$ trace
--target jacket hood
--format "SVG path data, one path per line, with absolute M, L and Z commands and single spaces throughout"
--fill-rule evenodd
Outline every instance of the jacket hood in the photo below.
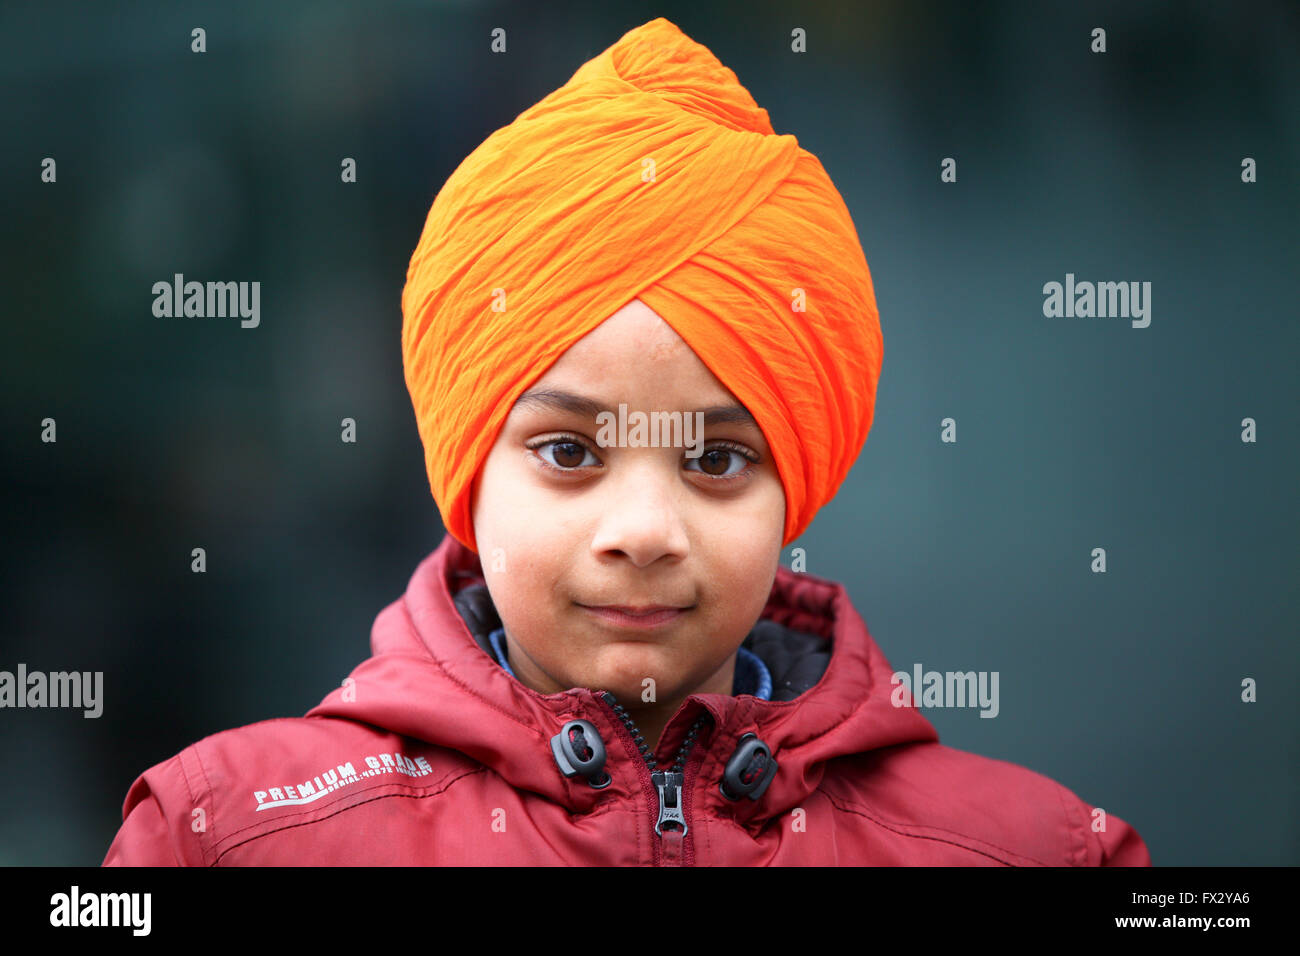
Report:
M 379 612 L 371 633 L 372 654 L 307 717 L 337 717 L 361 722 L 462 753 L 492 770 L 516 788 L 534 792 L 578 812 L 589 812 L 612 793 L 639 794 L 639 755 L 620 741 L 627 731 L 596 688 L 576 688 L 550 696 L 533 691 L 508 674 L 489 651 L 486 634 L 498 624 L 485 587 L 479 556 L 450 535 L 418 566 L 403 597 Z M 744 645 L 763 659 L 773 676 L 773 700 L 764 701 L 750 695 L 692 694 L 665 727 L 655 755 L 666 766 L 703 710 L 710 714 L 691 754 L 705 753 L 696 773 L 710 781 L 717 809 L 753 826 L 798 806 L 820 783 L 828 761 L 903 743 L 938 741 L 936 730 L 916 709 L 891 704 L 891 668 L 840 584 L 779 566 L 768 603 Z M 590 720 L 604 740 L 613 787 L 597 791 L 581 777 L 564 778 L 555 762 L 550 741 L 568 720 Z M 754 733 L 770 750 L 779 768 L 760 800 L 724 801 L 716 789 L 727 763 L 745 733 Z

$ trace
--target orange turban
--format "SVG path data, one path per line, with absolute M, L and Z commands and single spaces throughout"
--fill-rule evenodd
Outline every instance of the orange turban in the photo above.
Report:
M 409 266 L 403 297 L 403 359 L 433 493 L 448 533 L 475 551 L 470 499 L 473 483 L 514 403 L 568 348 L 636 297 L 654 310 L 755 417 L 771 450 L 787 499 L 783 545 L 795 539 L 835 494 L 868 437 L 884 346 L 870 274 L 848 210 L 818 159 L 788 135 L 779 135 L 733 72 L 666 18 L 637 27 L 579 69 L 568 82 L 489 137 L 454 171 L 436 197 Z

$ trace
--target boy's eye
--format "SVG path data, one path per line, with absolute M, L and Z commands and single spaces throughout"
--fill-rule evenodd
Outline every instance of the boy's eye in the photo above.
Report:
M 589 465 L 599 464 L 594 455 L 585 446 L 573 441 L 563 440 L 553 440 L 535 448 L 547 463 L 563 469 L 571 469 Z M 553 454 L 550 458 L 545 454 L 548 450 Z
M 560 472 L 576 471 L 585 467 L 601 466 L 601 462 L 593 451 L 584 443 L 574 438 L 566 436 L 542 441 L 527 446 L 536 453 L 545 467 Z M 739 478 L 748 463 L 757 463 L 758 457 L 740 445 L 723 444 L 705 448 L 697 458 L 686 457 L 686 468 L 719 479 Z
M 698 465 L 700 471 L 712 477 L 727 477 L 739 473 L 745 466 L 748 460 L 738 452 L 724 447 L 706 448 L 698 458 L 688 458 L 688 470 L 697 470 L 691 465 Z

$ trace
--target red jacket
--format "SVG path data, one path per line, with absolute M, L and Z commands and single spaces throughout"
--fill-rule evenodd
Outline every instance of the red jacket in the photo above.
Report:
M 441 865 L 690 864 L 1151 865 L 1137 830 L 1108 813 L 1104 831 L 1094 832 L 1092 807 L 1056 782 L 1016 765 L 944 747 L 920 711 L 891 704 L 892 670 L 839 584 L 780 568 L 763 619 L 747 641 L 794 699 L 765 701 L 749 695 L 691 695 L 666 727 L 656 756 L 666 771 L 695 726 L 680 778 L 653 777 L 617 712 L 592 689 L 543 696 L 515 681 L 487 651 L 486 632 L 496 626 L 476 556 L 449 536 L 417 569 L 404 596 L 378 614 L 372 633 L 373 655 L 306 717 L 269 720 L 207 737 L 138 777 L 126 796 L 122 825 L 104 865 L 269 865 L 392 864 Z M 679 811 L 687 830 L 670 824 Z

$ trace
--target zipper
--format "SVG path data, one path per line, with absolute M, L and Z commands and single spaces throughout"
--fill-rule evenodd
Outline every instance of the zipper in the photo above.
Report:
M 692 725 L 677 752 L 671 769 L 665 771 L 658 768 L 656 759 L 630 715 L 617 701 L 612 693 L 606 692 L 596 695 L 610 708 L 623 724 L 649 773 L 651 787 L 658 795 L 658 813 L 654 829 L 661 839 L 656 849 L 656 856 L 661 862 L 681 866 L 684 854 L 684 841 L 689 829 L 684 816 L 685 769 L 688 758 L 709 715 L 707 710 L 702 711 Z

